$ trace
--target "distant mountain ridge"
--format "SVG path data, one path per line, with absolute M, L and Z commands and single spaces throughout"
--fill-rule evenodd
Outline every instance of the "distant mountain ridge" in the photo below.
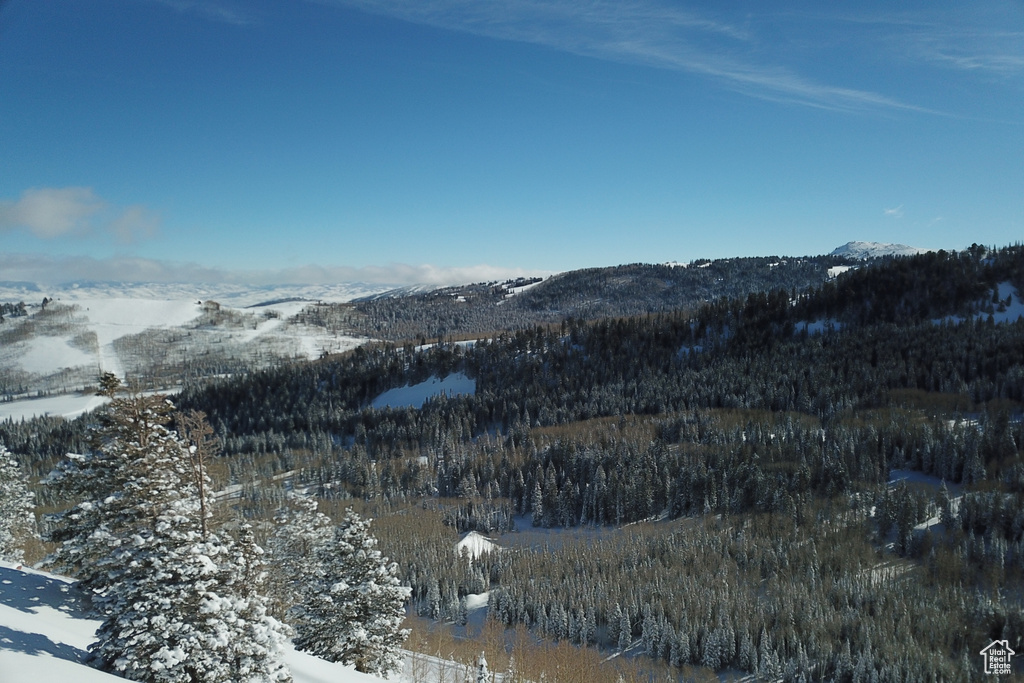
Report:
M 901 244 L 858 241 L 851 241 L 833 250 L 830 255 L 860 260 L 890 256 L 910 256 L 929 252 L 934 250 Z
M 16 307 L 0 312 L 0 397 L 7 399 L 74 392 L 89 386 L 102 370 L 133 377 L 146 386 L 175 387 L 183 376 L 194 378 L 236 373 L 295 359 L 311 359 L 348 350 L 370 340 L 397 342 L 446 338 L 470 339 L 500 331 L 511 331 L 573 319 L 586 320 L 691 311 L 719 298 L 742 299 L 755 292 L 784 291 L 792 295 L 822 284 L 839 270 L 852 267 L 867 254 L 909 253 L 910 247 L 853 241 L 830 255 L 797 257 L 744 257 L 657 265 L 641 263 L 570 271 L 551 276 L 447 287 L 409 286 L 400 288 L 362 283 L 250 286 L 236 284 L 76 282 L 44 289 L 22 282 L 0 282 L 0 300 Z
M 43 296 L 68 303 L 101 298 L 108 299 L 181 300 L 212 300 L 237 308 L 242 308 L 286 300 L 293 300 L 344 302 L 393 290 L 395 285 L 348 282 L 320 285 L 287 284 L 265 285 L 249 285 L 226 283 L 177 283 L 80 281 L 54 285 L 41 285 L 37 283 L 0 281 L 0 301 L 38 303 Z

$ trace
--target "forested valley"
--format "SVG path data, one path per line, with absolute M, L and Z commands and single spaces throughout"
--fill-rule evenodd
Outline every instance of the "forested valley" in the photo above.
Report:
M 365 302 L 356 318 L 388 321 L 394 334 L 345 354 L 189 384 L 174 400 L 179 409 L 204 411 L 222 447 L 212 475 L 265 540 L 289 489 L 309 491 L 337 519 L 349 505 L 371 517 L 383 553 L 398 562 L 401 581 L 411 589 L 410 611 L 424 618 L 457 624 L 467 619 L 467 596 L 488 593 L 488 619 L 505 627 L 528 627 L 536 637 L 633 657 L 652 677 L 699 678 L 713 672 L 747 672 L 765 680 L 907 681 L 968 680 L 980 676 L 980 649 L 997 638 L 1024 653 L 1024 320 L 1004 316 L 1024 290 L 1024 248 L 1017 246 L 880 259 L 826 282 L 776 285 L 703 303 L 594 312 L 551 305 L 567 315 L 507 330 L 482 318 L 473 341 L 424 343 L 448 331 L 402 315 L 401 298 Z M 0 423 L 0 438 L 35 481 L 67 453 L 87 450 L 88 419 Z M 382 392 L 459 372 L 475 381 L 475 393 L 429 398 L 421 408 L 371 407 Z M 502 549 L 473 558 L 452 553 L 460 533 L 473 530 L 502 539 Z M 42 488 L 36 498 L 44 512 L 67 505 L 57 494 Z

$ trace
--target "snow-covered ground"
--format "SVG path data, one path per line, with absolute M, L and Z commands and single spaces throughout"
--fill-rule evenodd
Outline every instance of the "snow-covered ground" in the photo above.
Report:
M 18 283 L 0 283 L 0 301 L 12 302 L 23 301 L 27 304 L 39 303 L 44 296 L 66 302 L 74 302 L 87 299 L 129 299 L 198 301 L 213 300 L 237 308 L 260 305 L 266 302 L 289 300 L 344 302 L 393 290 L 395 285 L 356 283 L 339 283 L 331 285 L 274 285 L 258 286 L 222 283 L 207 284 L 199 283 L 144 283 L 88 282 L 54 286 Z
M 1009 305 L 1002 304 L 996 307 L 992 315 L 995 322 L 1014 322 L 1024 316 L 1024 298 L 1023 300 L 1020 293 L 1010 282 L 1002 282 L 997 285 L 997 295 L 1001 301 L 1011 300 Z
M 10 563 L 0 561 L 0 680 L 4 683 L 110 683 L 124 679 L 89 667 L 83 662 L 99 622 L 85 617 L 81 599 L 69 579 L 28 568 L 19 569 Z M 385 679 L 360 673 L 349 667 L 317 658 L 289 647 L 285 654 L 285 661 L 292 673 L 295 683 L 382 683 Z M 447 670 L 449 674 L 461 665 L 440 661 L 432 663 L 435 668 Z M 392 676 L 392 681 L 412 681 L 407 673 Z M 414 655 L 407 653 L 406 660 Z
M 89 392 L 37 398 L 0 402 L 0 422 L 10 419 L 15 421 L 28 420 L 34 417 L 62 417 L 66 419 L 73 419 L 84 413 L 89 412 L 108 402 L 108 398 Z M 160 393 L 173 397 L 180 390 L 174 388 L 156 392 L 142 392 L 147 394 Z
M 828 277 L 831 279 L 835 278 L 839 275 L 855 268 L 854 266 L 843 265 L 845 266 L 833 266 L 828 269 Z
M 351 349 L 367 340 L 300 323 L 296 316 L 305 308 L 320 301 L 341 302 L 389 288 L 385 286 L 351 285 L 304 287 L 257 287 L 154 284 L 130 285 L 101 283 L 42 290 L 29 287 L 0 284 L 0 302 L 26 302 L 29 316 L 7 316 L 0 326 L 0 395 L 15 398 L 71 393 L 94 384 L 100 372 L 112 372 L 123 378 L 137 375 L 146 368 L 176 363 L 215 367 L 221 358 L 256 366 L 293 358 L 314 358 Z M 44 312 L 42 304 L 44 296 L 50 300 Z
M 905 481 L 909 483 L 925 485 L 937 489 L 944 483 L 942 479 L 932 475 L 928 475 L 921 472 L 912 470 L 892 469 L 889 475 L 888 484 L 892 485 L 900 481 Z M 956 484 L 946 483 L 948 489 L 952 491 L 959 491 L 962 487 Z
M 473 559 L 479 558 L 482 554 L 496 551 L 501 548 L 496 542 L 475 531 L 469 531 L 456 545 L 456 553 L 461 553 L 464 551 Z
M 999 303 L 994 305 L 987 297 L 985 302 L 981 302 L 981 310 L 973 317 L 978 320 L 987 320 L 990 315 L 995 323 L 1015 322 L 1024 316 L 1024 298 L 1010 282 L 1002 282 L 997 284 L 996 290 L 992 293 L 998 297 Z M 949 316 L 932 322 L 939 323 L 961 324 L 965 319 L 960 316 Z M 987 311 L 991 305 L 991 313 Z
M 34 417 L 51 416 L 72 419 L 86 412 L 93 410 L 108 401 L 109 399 L 91 394 L 76 393 L 35 399 L 26 399 L 0 403 L 0 422 L 10 419 L 17 421 Z
M 427 399 L 437 397 L 443 394 L 450 397 L 458 395 L 471 395 L 475 393 L 476 387 L 476 380 L 468 378 L 464 373 L 453 373 L 442 379 L 435 377 L 414 385 L 408 385 L 383 392 L 371 402 L 371 407 L 379 409 L 387 407 L 394 408 L 421 408 Z

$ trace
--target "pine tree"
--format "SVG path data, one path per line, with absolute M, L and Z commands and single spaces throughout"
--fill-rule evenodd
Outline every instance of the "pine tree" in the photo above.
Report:
M 304 568 L 300 592 L 302 601 L 291 610 L 295 634 L 294 643 L 296 647 L 328 660 L 352 664 L 358 671 L 385 675 L 400 668 L 399 647 L 408 635 L 408 630 L 399 629 L 404 617 L 404 605 L 411 591 L 399 585 L 396 564 L 388 562 L 375 547 L 377 542 L 369 531 L 369 523 L 349 508 L 341 525 L 334 529 L 333 539 L 315 549 L 315 561 Z
M 224 572 L 224 583 L 229 590 L 230 598 L 222 603 L 222 615 L 232 631 L 227 638 L 231 652 L 228 662 L 231 681 L 290 681 L 290 676 L 281 658 L 290 629 L 268 614 L 267 600 L 262 591 L 266 578 L 262 557 L 263 551 L 256 542 L 251 527 L 243 522 L 240 531 L 240 538 L 234 545 Z
M 632 628 L 630 618 L 628 612 L 624 610 L 621 615 L 618 629 L 619 631 L 618 642 L 617 644 L 620 651 L 624 651 L 628 649 L 632 642 Z
M 93 665 L 135 680 L 160 683 L 286 682 L 291 678 L 280 659 L 286 628 L 266 614 L 265 599 L 257 592 L 262 579 L 257 547 L 248 534 L 239 545 L 206 529 L 205 521 L 213 504 L 204 467 L 197 467 L 189 446 L 167 427 L 173 407 L 164 397 L 118 396 L 116 378 L 104 380 L 104 388 L 112 397 L 111 408 L 94 437 L 95 452 L 72 459 L 53 479 L 60 485 L 71 486 L 66 478 L 77 471 L 95 488 L 73 485 L 87 497 L 57 519 L 56 530 L 65 542 L 56 556 L 69 565 L 77 565 L 103 620 L 91 649 Z
M 490 674 L 484 652 L 481 653 L 477 660 L 477 664 L 476 683 L 487 683 L 490 679 Z
M 333 524 L 330 518 L 317 511 L 317 500 L 290 492 L 284 504 L 277 512 L 275 531 L 269 541 L 269 592 L 279 612 L 283 614 L 303 602 L 303 586 L 308 581 L 310 573 L 315 573 L 320 549 L 328 545 L 333 537 Z
M 23 541 L 34 534 L 35 519 L 33 514 L 34 500 L 32 493 L 27 489 L 25 479 L 17 462 L 4 445 L 0 443 L 0 559 L 18 563 L 23 562 L 24 552 Z
M 533 526 L 541 526 L 545 525 L 545 512 L 543 502 L 543 493 L 539 477 L 535 483 L 531 499 L 532 523 Z
M 98 413 L 100 425 L 91 432 L 91 450 L 84 454 L 69 454 L 43 482 L 60 498 L 78 501 L 67 510 L 50 516 L 46 520 L 46 540 L 59 544 L 57 550 L 47 559 L 47 563 L 78 578 L 82 587 L 98 591 L 102 590 L 107 578 L 99 568 L 99 560 L 107 555 L 111 544 L 131 534 L 138 519 L 132 513 L 124 514 L 125 501 L 135 487 L 133 480 L 139 473 L 137 465 L 150 447 L 162 448 L 169 435 L 167 427 L 173 407 L 163 396 L 121 396 L 120 381 L 108 372 L 101 379 L 102 389 L 99 393 L 112 401 Z

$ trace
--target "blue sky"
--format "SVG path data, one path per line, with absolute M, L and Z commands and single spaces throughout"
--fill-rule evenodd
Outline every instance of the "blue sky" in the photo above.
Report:
M 366 281 L 469 281 L 593 266 L 734 256 L 823 254 L 852 239 L 957 249 L 974 242 L 1002 246 L 1024 238 L 1024 3 L 870 2 L 838 7 L 812 3 L 484 0 L 10 0 L 0 3 L 0 280 L 122 279 L 281 282 Z

